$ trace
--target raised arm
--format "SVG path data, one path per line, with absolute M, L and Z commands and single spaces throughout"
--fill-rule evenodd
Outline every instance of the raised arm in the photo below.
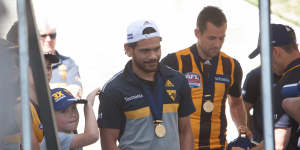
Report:
M 71 149 L 81 147 L 95 143 L 99 138 L 99 132 L 98 128 L 97 123 L 93 109 L 93 105 L 94 103 L 95 97 L 100 90 L 100 88 L 97 88 L 87 96 L 87 99 L 88 103 L 84 105 L 85 124 L 85 126 L 84 133 L 76 135 L 75 136 L 73 139 L 71 146 Z

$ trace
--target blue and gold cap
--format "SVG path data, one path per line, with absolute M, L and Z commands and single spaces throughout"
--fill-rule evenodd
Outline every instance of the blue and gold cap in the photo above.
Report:
M 63 110 L 69 107 L 71 104 L 76 103 L 83 103 L 83 104 L 87 103 L 87 100 L 83 99 L 76 99 L 67 89 L 61 88 L 54 88 L 56 89 L 51 89 L 51 95 L 53 103 L 54 109 L 57 110 Z

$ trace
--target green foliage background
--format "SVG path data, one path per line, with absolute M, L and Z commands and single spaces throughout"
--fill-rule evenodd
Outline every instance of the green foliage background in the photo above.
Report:
M 300 0 L 270 0 L 271 10 L 272 13 L 298 26 L 300 26 Z M 259 0 L 245 0 L 248 2 L 256 6 L 258 6 Z

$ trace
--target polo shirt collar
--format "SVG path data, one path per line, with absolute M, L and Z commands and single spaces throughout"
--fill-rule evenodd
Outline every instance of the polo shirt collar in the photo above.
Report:
M 300 64 L 300 58 L 298 58 L 294 60 L 285 68 L 284 72 L 288 71 L 290 69 L 295 66 Z

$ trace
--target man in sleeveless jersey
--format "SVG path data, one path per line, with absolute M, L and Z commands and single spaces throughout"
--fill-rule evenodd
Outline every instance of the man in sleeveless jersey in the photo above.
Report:
M 227 23 L 225 15 L 218 7 L 208 6 L 203 9 L 198 16 L 197 21 L 197 27 L 194 31 L 195 35 L 198 40 L 197 43 L 188 48 L 167 55 L 161 62 L 178 71 L 183 73 L 188 81 L 192 92 L 192 98 L 197 111 L 191 115 L 191 123 L 195 140 L 195 149 L 203 150 L 222 149 L 226 148 L 227 144 L 226 139 L 226 134 L 227 122 L 225 112 L 225 106 L 227 98 L 228 97 L 231 115 L 234 122 L 239 131 L 244 130 L 251 138 L 251 132 L 247 129 L 246 122 L 246 115 L 241 98 L 241 88 L 242 70 L 238 61 L 220 51 L 226 35 Z

